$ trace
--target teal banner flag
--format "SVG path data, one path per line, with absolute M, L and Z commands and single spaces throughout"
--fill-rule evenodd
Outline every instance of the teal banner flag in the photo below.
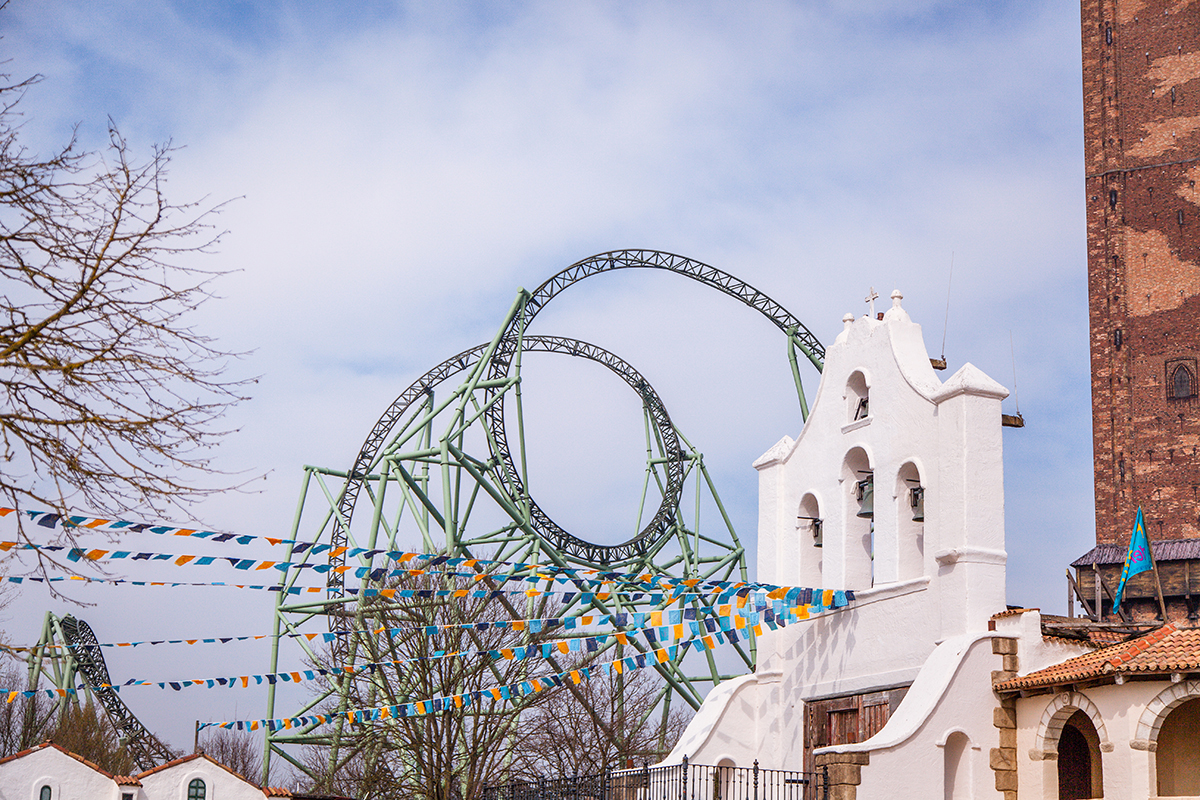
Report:
M 1115 595 L 1113 607 L 1113 614 L 1118 613 L 1124 590 L 1128 578 L 1146 571 L 1150 571 L 1153 567 L 1150 545 L 1145 530 L 1142 510 L 1139 506 L 1137 513 L 1127 555 Z

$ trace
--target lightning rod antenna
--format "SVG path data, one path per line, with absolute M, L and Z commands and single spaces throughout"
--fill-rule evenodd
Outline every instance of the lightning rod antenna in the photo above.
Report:
M 1013 344 L 1013 336 L 1011 328 L 1010 330 L 1010 354 L 1012 358 L 1013 382 L 1013 393 L 1017 416 L 1021 416 L 1019 408 L 1019 395 L 1017 389 L 1017 381 L 1015 363 L 1015 348 Z
M 941 350 L 941 360 L 945 363 L 945 345 L 948 326 L 948 319 L 950 304 L 950 297 L 954 260 L 954 251 L 952 251 L 949 278 L 948 276 L 947 297 L 946 310 L 945 315 L 943 333 L 943 340 Z

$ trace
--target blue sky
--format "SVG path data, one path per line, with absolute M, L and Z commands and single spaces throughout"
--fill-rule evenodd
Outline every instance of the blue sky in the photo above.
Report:
M 677 252 L 725 269 L 772 295 L 829 343 L 872 285 L 884 296 L 898 286 L 933 355 L 944 349 L 952 370 L 969 360 L 1011 388 L 1015 352 L 1017 393 L 1028 428 L 1005 432 L 1010 602 L 1064 611 L 1063 568 L 1093 543 L 1078 6 L 1067 2 L 480 3 L 302 3 L 14 2 L 0 14 L 1 46 L 13 76 L 44 75 L 24 101 L 26 143 L 46 151 L 65 141 L 77 123 L 84 144 L 97 146 L 109 116 L 138 149 L 171 139 L 177 146 L 168 189 L 173 199 L 231 200 L 219 220 L 230 232 L 206 266 L 231 271 L 198 322 L 230 350 L 254 351 L 233 370 L 262 379 L 229 420 L 238 430 L 218 451 L 220 467 L 265 477 L 257 492 L 216 497 L 195 511 L 208 526 L 279 536 L 291 520 L 302 463 L 347 467 L 378 414 L 413 379 L 448 355 L 491 337 L 516 292 L 593 253 L 635 246 Z M 756 480 L 750 461 L 800 425 L 782 342 L 773 328 L 736 303 L 668 276 L 625 276 L 579 285 L 538 318 L 541 331 L 585 338 L 622 355 L 651 380 L 683 431 L 702 449 L 744 539 L 753 539 Z M 536 402 L 548 418 L 533 453 L 545 455 L 538 501 L 569 516 L 604 519 L 613 498 L 637 492 L 639 424 L 620 386 L 584 369 L 548 368 Z M 266 632 L 269 605 L 202 593 L 158 598 L 99 588 L 80 598 L 97 605 L 78 610 L 104 640 Z M 187 698 L 146 693 L 129 702 L 178 746 L 189 745 L 192 718 L 260 715 L 261 699 L 246 693 Z M 162 678 L 266 670 L 266 652 L 120 658 L 112 673 Z M 28 591 L 10 605 L 4 629 L 14 641 L 36 638 L 46 608 L 69 608 Z

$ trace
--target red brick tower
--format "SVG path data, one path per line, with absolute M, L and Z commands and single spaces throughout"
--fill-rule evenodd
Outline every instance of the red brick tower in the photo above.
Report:
M 1200 3 L 1196 0 L 1082 0 L 1082 38 L 1088 264 L 1097 544 L 1126 544 L 1138 505 L 1144 509 L 1147 531 L 1153 540 L 1200 538 L 1200 370 L 1200 126 Z

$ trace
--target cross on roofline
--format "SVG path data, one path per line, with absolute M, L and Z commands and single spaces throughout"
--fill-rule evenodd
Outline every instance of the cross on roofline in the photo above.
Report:
M 873 287 L 869 287 L 869 294 L 864 298 L 864 302 L 868 303 L 869 307 L 869 317 L 874 319 L 876 315 L 874 301 L 879 298 L 879 294 L 877 292 Z

